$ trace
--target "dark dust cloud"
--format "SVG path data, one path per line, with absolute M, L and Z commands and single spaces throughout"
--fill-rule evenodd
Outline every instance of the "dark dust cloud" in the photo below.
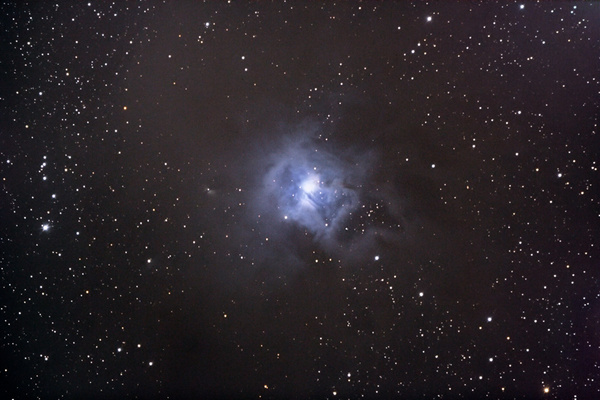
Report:
M 600 399 L 600 302 L 599 81 L 600 4 L 596 2 L 319 2 L 63 1 L 0 3 L 0 265 L 2 332 L 0 346 L 1 398 L 123 399 L 246 398 L 317 399 Z

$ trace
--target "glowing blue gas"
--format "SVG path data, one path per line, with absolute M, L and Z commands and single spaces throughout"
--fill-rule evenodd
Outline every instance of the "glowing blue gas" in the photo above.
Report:
M 355 163 L 349 163 L 322 148 L 319 142 L 305 138 L 290 142 L 280 153 L 273 154 L 273 160 L 264 178 L 264 193 L 274 201 L 279 217 L 283 220 L 292 221 L 319 237 L 330 234 L 334 230 L 358 207 L 359 199 L 357 176 L 362 180 L 362 174 Z

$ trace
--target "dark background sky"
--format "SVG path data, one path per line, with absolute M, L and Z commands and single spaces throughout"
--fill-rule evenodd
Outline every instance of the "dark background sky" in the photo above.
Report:
M 593 2 L 494 3 L 422 2 L 133 2 L 2 2 L 0 6 L 0 262 L 2 330 L 0 372 L 3 396 L 18 398 L 442 398 L 597 399 L 600 395 L 600 210 L 599 173 L 600 4 Z M 302 179 L 315 171 L 320 179 L 318 196 L 298 189 Z

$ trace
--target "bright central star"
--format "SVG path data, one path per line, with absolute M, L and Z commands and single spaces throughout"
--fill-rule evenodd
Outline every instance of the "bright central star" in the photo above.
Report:
M 318 176 L 311 176 L 308 178 L 303 182 L 302 183 L 300 187 L 305 193 L 310 194 L 314 193 L 319 187 L 319 180 Z

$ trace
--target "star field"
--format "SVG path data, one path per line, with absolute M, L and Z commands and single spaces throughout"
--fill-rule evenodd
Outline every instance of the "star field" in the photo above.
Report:
M 600 97 L 600 4 L 593 2 L 274 2 L 89 2 L 0 3 L 0 260 L 1 300 L 0 385 L 3 398 L 120 399 L 239 398 L 326 399 L 596 399 L 600 397 L 600 156 L 599 121 Z

